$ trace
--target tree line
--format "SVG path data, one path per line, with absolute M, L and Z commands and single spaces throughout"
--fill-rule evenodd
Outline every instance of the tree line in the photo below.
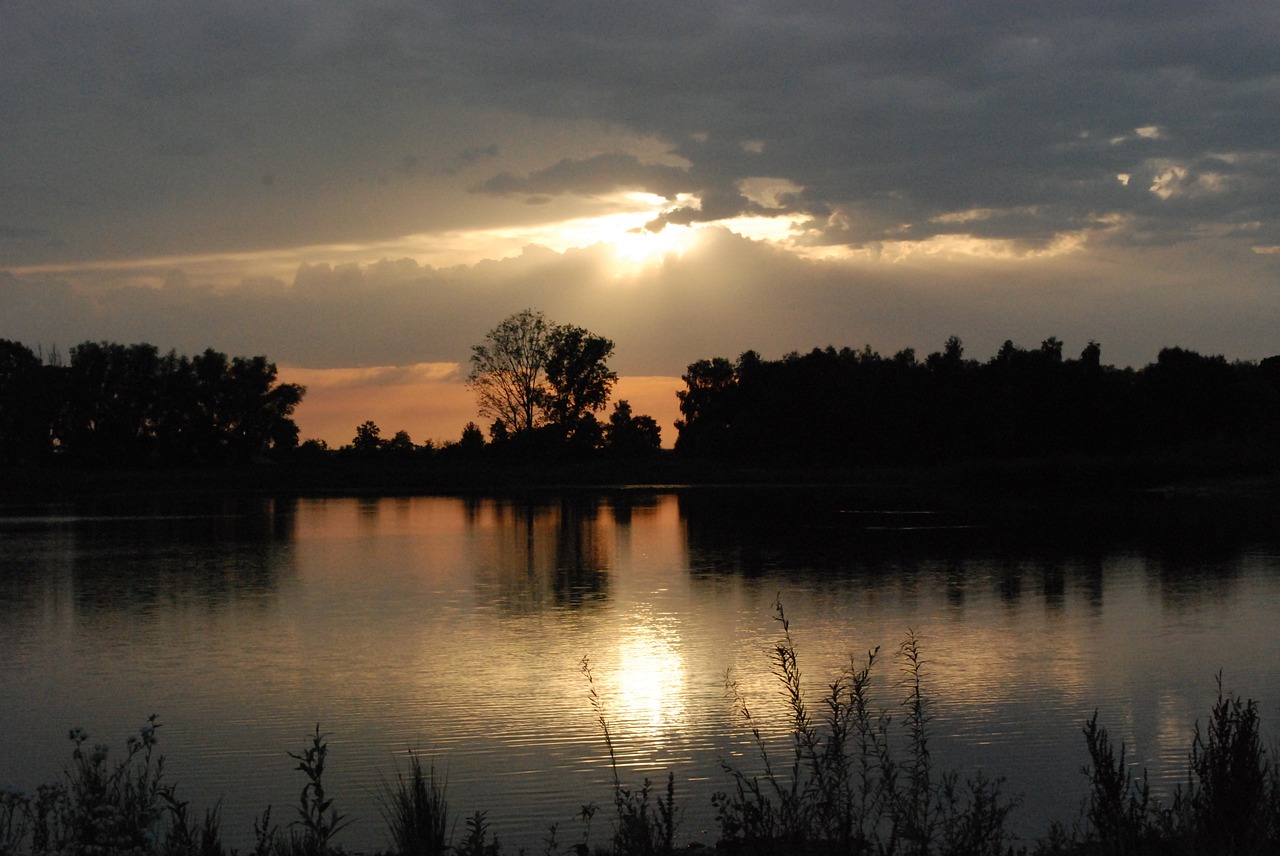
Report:
M 962 341 L 953 335 L 942 349 L 920 360 L 910 348 L 886 358 L 873 350 L 826 347 L 769 361 L 750 350 L 733 362 L 720 357 L 690 363 L 679 396 L 676 450 L 685 455 L 770 465 L 936 465 L 960 461 L 1075 454 L 1128 454 L 1151 449 L 1202 449 L 1211 444 L 1274 451 L 1280 439 L 1280 356 L 1253 362 L 1234 362 L 1176 347 L 1162 349 L 1155 362 L 1138 370 L 1102 364 L 1100 346 L 1091 340 L 1077 358 L 1063 358 L 1063 343 L 1053 336 L 1031 350 L 1007 342 L 986 363 L 965 358 Z
M 122 465 L 189 463 L 214 464 L 243 462 L 293 449 L 298 443 L 298 429 L 291 416 L 306 392 L 303 386 L 277 382 L 277 367 L 263 356 L 235 357 L 210 349 L 191 357 L 171 352 L 162 355 L 154 345 L 86 342 L 71 348 L 66 363 L 56 351 L 45 358 L 18 342 L 0 339 L 0 463 L 39 462 L 55 457 L 81 465 Z
M 1100 345 L 1091 340 L 1076 359 L 1063 357 L 1064 344 L 1053 336 L 1031 350 L 1007 342 L 985 363 L 965 357 L 962 340 L 955 336 L 922 360 L 909 348 L 885 358 L 874 350 L 827 347 L 768 360 L 749 350 L 733 362 L 723 357 L 697 360 L 684 373 L 675 449 L 679 456 L 767 466 L 910 466 L 1072 454 L 1123 455 L 1152 449 L 1201 450 L 1213 444 L 1234 450 L 1280 451 L 1280 356 L 1245 363 L 1171 346 L 1141 370 L 1102 364 Z M 324 441 L 310 440 L 300 446 L 293 414 L 306 389 L 276 381 L 276 367 L 263 356 L 230 358 L 212 348 L 190 358 L 146 344 L 87 342 L 72 348 L 66 363 L 56 351 L 47 359 L 19 343 L 0 339 L 0 464 L 58 458 L 80 464 L 218 464 L 291 453 L 304 459 L 330 454 Z M 618 376 L 608 365 L 615 343 L 578 326 L 551 323 L 542 313 L 528 308 L 500 322 L 472 350 L 468 380 L 487 430 L 470 421 L 456 442 L 415 444 L 404 430 L 384 439 L 376 422 L 364 421 L 340 453 L 386 460 L 442 454 L 459 457 L 517 457 L 543 460 L 656 454 L 662 442 L 658 424 L 620 399 L 602 419 Z

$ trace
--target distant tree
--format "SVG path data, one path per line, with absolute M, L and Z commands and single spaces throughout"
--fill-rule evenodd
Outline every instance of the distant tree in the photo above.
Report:
M 953 335 L 946 340 L 942 351 L 930 354 L 926 359 L 926 364 L 932 371 L 953 371 L 959 369 L 963 363 L 964 346 L 960 337 Z
M 461 450 L 465 452 L 475 452 L 483 449 L 485 442 L 484 434 L 478 425 L 474 422 L 468 422 L 464 428 L 460 439 L 458 445 Z
M 551 327 L 541 312 L 525 309 L 507 318 L 486 334 L 484 343 L 472 347 L 471 368 L 467 383 L 477 396 L 480 414 L 503 422 L 516 432 L 532 430 L 542 419 L 541 407 L 546 395 L 544 375 L 550 352 Z
M 327 456 L 329 452 L 329 446 L 323 439 L 309 438 L 298 445 L 294 451 L 293 454 L 304 460 L 313 461 L 321 460 Z
M 408 432 L 402 429 L 396 432 L 390 440 L 385 441 L 384 448 L 388 453 L 399 455 L 411 454 L 419 449 L 413 442 Z
M 618 400 L 604 430 L 604 447 L 612 453 L 622 456 L 636 456 L 650 454 L 658 451 L 661 446 L 660 428 L 652 416 L 644 415 L 633 415 L 631 406 L 627 400 Z
M 1167 347 L 1160 350 L 1156 362 L 1143 368 L 1139 375 L 1136 391 L 1144 409 L 1142 417 L 1148 437 L 1161 442 L 1176 443 L 1191 442 L 1230 436 L 1242 423 L 1239 418 L 1243 407 L 1238 382 L 1241 373 L 1221 355 L 1202 355 L 1196 351 L 1179 347 Z
M 604 427 L 593 413 L 588 412 L 581 415 L 574 424 L 571 430 L 565 430 L 553 424 L 543 430 L 554 430 L 558 439 L 573 454 L 584 455 L 596 452 L 604 446 Z
M 273 451 L 286 451 L 298 446 L 298 429 L 291 416 L 306 392 L 303 386 L 277 383 L 277 367 L 262 356 L 230 358 L 212 348 L 190 358 L 171 352 L 160 359 L 153 432 L 157 451 L 162 459 L 175 462 L 208 462 L 246 461 Z
M 1062 362 L 1063 343 L 1056 337 L 1052 336 L 1042 342 L 1040 349 L 1041 354 L 1047 359 L 1052 362 Z
M 51 447 L 52 426 L 57 400 L 55 390 L 50 388 L 51 375 L 38 356 L 19 342 L 0 339 L 0 461 L 7 460 L 36 459 L 47 455 Z
M 686 389 L 677 392 L 682 418 L 675 423 L 678 433 L 676 448 L 682 451 L 697 449 L 711 451 L 721 444 L 727 434 L 734 412 L 732 392 L 736 384 L 735 366 L 722 356 L 708 360 L 704 359 L 691 364 L 682 378 L 686 384 Z
M 548 337 L 548 351 L 545 369 L 547 388 L 542 404 L 549 421 L 559 426 L 570 438 L 578 431 L 585 417 L 604 408 L 617 377 L 605 362 L 613 354 L 614 342 L 573 325 L 554 326 Z
M 218 398 L 221 408 L 215 412 L 214 423 L 223 436 L 223 447 L 228 458 L 245 460 L 272 450 L 287 450 L 297 445 L 298 429 L 291 416 L 305 394 L 305 386 L 277 383 L 277 368 L 263 356 L 237 357 L 231 359 L 224 376 L 222 395 Z M 220 357 L 217 352 L 205 351 L 206 355 L 213 354 Z
M 107 342 L 85 342 L 71 349 L 68 370 L 68 400 L 58 427 L 59 442 L 68 453 L 82 460 L 118 463 L 136 462 L 150 457 L 156 449 L 156 426 L 166 421 L 162 412 L 161 361 L 156 347 L 148 344 L 124 345 Z
M 1097 341 L 1089 340 L 1088 344 L 1083 350 L 1080 357 L 1080 363 L 1089 369 L 1099 369 L 1101 365 L 1101 347 Z
M 468 384 L 477 395 L 480 414 L 494 419 L 492 434 L 495 444 L 518 439 L 520 448 L 530 451 L 554 450 L 557 444 L 585 450 L 599 447 L 602 435 L 594 413 L 604 407 L 617 376 L 605 363 L 613 352 L 613 341 L 572 325 L 553 325 L 540 313 L 528 308 L 508 318 L 488 333 L 483 343 L 473 347 Z
M 358 453 L 365 454 L 371 454 L 379 451 L 384 447 L 384 442 L 381 438 L 379 426 L 370 419 L 358 426 L 351 444 L 352 449 Z
M 69 459 L 85 463 L 129 464 L 143 461 L 175 463 L 219 463 L 248 460 L 273 451 L 292 449 L 298 443 L 298 429 L 290 416 L 305 394 L 304 386 L 277 383 L 277 367 L 262 356 L 232 358 L 211 349 L 191 358 L 171 352 L 162 356 L 151 344 L 124 345 L 106 342 L 85 342 L 71 349 L 69 363 L 63 366 L 56 354 L 49 365 L 40 365 L 36 387 L 23 394 L 26 403 L 22 408 L 0 407 L 0 448 L 4 447 L 10 414 L 25 414 L 24 418 L 39 418 L 41 426 L 24 428 L 45 455 L 55 446 Z M 0 400 L 15 390 L 12 380 L 16 366 L 32 367 L 29 359 L 19 359 L 22 351 L 0 343 Z

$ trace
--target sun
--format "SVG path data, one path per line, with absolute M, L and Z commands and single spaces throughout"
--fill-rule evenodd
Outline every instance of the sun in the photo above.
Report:
M 529 246 L 542 247 L 561 254 L 578 250 L 592 251 L 611 266 L 618 277 L 637 273 L 685 253 L 697 243 L 708 224 L 678 225 L 668 224 L 657 230 L 648 226 L 676 207 L 691 207 L 697 202 L 696 198 L 683 194 L 671 199 L 640 192 L 626 192 L 598 198 L 597 202 L 607 210 L 603 213 L 520 226 L 458 233 L 451 236 L 454 244 L 471 252 L 461 262 L 468 263 L 485 257 L 496 258 L 520 255 Z M 480 250 L 481 246 L 488 247 L 488 255 Z
M 612 248 L 618 274 L 632 273 L 661 263 L 690 249 L 698 239 L 700 227 L 668 224 L 656 230 L 647 226 L 675 205 L 690 205 L 690 199 L 683 196 L 671 201 L 649 193 L 629 192 L 618 195 L 610 201 L 622 210 L 550 224 L 546 227 L 539 243 L 561 252 L 573 248 Z
M 660 231 L 652 231 L 642 226 L 629 229 L 612 240 L 616 257 L 625 266 L 647 266 L 663 260 L 670 256 L 683 254 L 694 242 L 696 235 L 696 229 L 687 226 L 667 225 Z

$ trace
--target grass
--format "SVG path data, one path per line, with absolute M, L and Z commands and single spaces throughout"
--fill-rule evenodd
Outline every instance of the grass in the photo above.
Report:
M 735 713 L 757 751 L 752 770 L 724 762 L 727 787 L 713 797 L 719 833 L 712 852 L 729 856 L 1167 856 L 1261 856 L 1280 853 L 1280 772 L 1262 738 L 1257 703 L 1223 691 L 1219 674 L 1217 699 L 1203 727 L 1197 721 L 1188 753 L 1187 777 L 1166 805 L 1152 797 L 1145 776 L 1136 776 L 1123 743 L 1117 747 L 1096 714 L 1083 724 L 1088 794 L 1071 825 L 1056 823 L 1035 843 L 1013 840 L 1005 823 L 1018 806 L 1001 779 L 937 769 L 931 756 L 931 706 L 921 642 L 909 632 L 892 656 L 896 676 L 879 686 L 880 651 L 872 649 L 825 683 L 825 690 L 812 706 L 784 610 L 775 607 L 781 634 L 771 653 L 771 671 L 784 699 L 785 723 L 761 723 L 739 682 L 725 678 Z M 28 793 L 0 790 L 0 856 L 239 856 L 221 840 L 218 807 L 195 816 L 164 779 L 164 759 L 156 752 L 159 721 L 154 715 L 126 742 L 123 757 L 111 764 L 107 745 L 92 743 L 82 729 L 71 729 L 72 761 L 57 781 Z M 581 840 L 563 845 L 550 825 L 542 856 L 664 856 L 677 852 L 678 807 L 673 773 L 660 790 L 647 777 L 637 788 L 621 780 L 608 713 L 586 658 L 580 665 L 610 761 L 612 777 L 612 833 L 607 843 L 593 846 L 590 832 L 598 806 L 583 806 Z M 503 852 L 482 810 L 469 815 L 457 840 L 444 777 L 410 750 L 407 767 L 384 784 L 381 805 L 387 844 L 384 856 L 498 856 Z M 283 835 L 272 822 L 270 806 L 255 819 L 253 856 L 342 856 L 347 853 L 337 839 L 350 820 L 338 812 L 324 786 L 328 741 L 318 725 L 301 751 L 289 754 L 304 779 L 294 818 Z M 782 724 L 783 739 L 765 738 Z M 894 700 L 880 707 L 883 692 Z
M 403 856 L 443 856 L 450 851 L 451 832 L 445 779 L 437 777 L 434 762 L 424 768 L 421 757 L 409 749 L 408 775 L 397 769 L 394 784 L 384 782 L 381 804 L 381 811 L 390 841 L 392 851 Z

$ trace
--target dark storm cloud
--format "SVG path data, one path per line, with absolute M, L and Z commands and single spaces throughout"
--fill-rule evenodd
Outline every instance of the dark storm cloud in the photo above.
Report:
M 0 223 L 61 234 L 83 253 L 146 246 L 141 234 L 154 234 L 158 251 L 194 251 L 203 239 L 222 247 L 330 240 L 345 231 L 402 235 L 425 227 L 410 199 L 443 192 L 427 183 L 384 192 L 405 195 L 350 207 L 327 201 L 325 223 L 260 205 L 264 174 L 289 208 L 313 210 L 315 189 L 377 183 L 391 164 L 433 164 L 416 181 L 451 174 L 516 150 L 516 139 L 478 139 L 465 129 L 469 116 L 518 115 L 542 122 L 573 120 L 661 141 L 683 168 L 654 163 L 618 149 L 528 154 L 468 183 L 491 192 L 551 197 L 622 188 L 701 198 L 653 223 L 706 220 L 762 210 L 737 189 L 750 176 L 783 178 L 805 189 L 781 203 L 785 211 L 813 218 L 809 240 L 852 244 L 962 232 L 1040 245 L 1062 231 L 1102 231 L 1130 241 L 1181 242 L 1216 227 L 1263 245 L 1279 243 L 1280 7 L 1271 2 L 1133 4 L 1109 2 L 657 2 L 644 4 L 400 2 L 340 5 L 240 3 L 49 4 L 26 0 L 7 4 L 0 34 L 0 182 L 39 190 L 0 198 Z M 17 264 L 50 258 L 30 247 L 4 251 Z M 188 217 L 194 222 L 168 236 L 156 224 Z M 953 216 L 974 209 L 989 212 L 977 220 Z
M 1009 216 L 984 220 L 990 236 L 1034 240 L 1065 230 L 1094 229 L 1113 215 L 1141 218 L 1147 234 L 1189 238 L 1205 217 L 1226 224 L 1263 220 L 1267 240 L 1274 240 L 1274 210 L 1258 201 L 1275 197 L 1280 95 L 1277 6 L 1267 3 L 1202 4 L 1026 3 L 958 3 L 760 4 L 674 4 L 623 11 L 587 5 L 547 18 L 533 13 L 517 22 L 498 13 L 475 24 L 473 48 L 458 58 L 473 80 L 487 79 L 508 107 L 550 115 L 598 117 L 663 137 L 691 164 L 685 190 L 697 192 L 716 174 L 720 185 L 752 175 L 783 176 L 805 188 L 794 209 L 823 218 L 843 212 L 859 224 L 840 239 L 854 244 L 892 237 L 905 222 L 914 237 L 969 231 L 938 217 L 971 209 L 1003 209 Z M 1170 170 L 1192 170 L 1212 158 L 1230 158 L 1231 185 L 1185 183 L 1164 197 L 1152 190 Z

